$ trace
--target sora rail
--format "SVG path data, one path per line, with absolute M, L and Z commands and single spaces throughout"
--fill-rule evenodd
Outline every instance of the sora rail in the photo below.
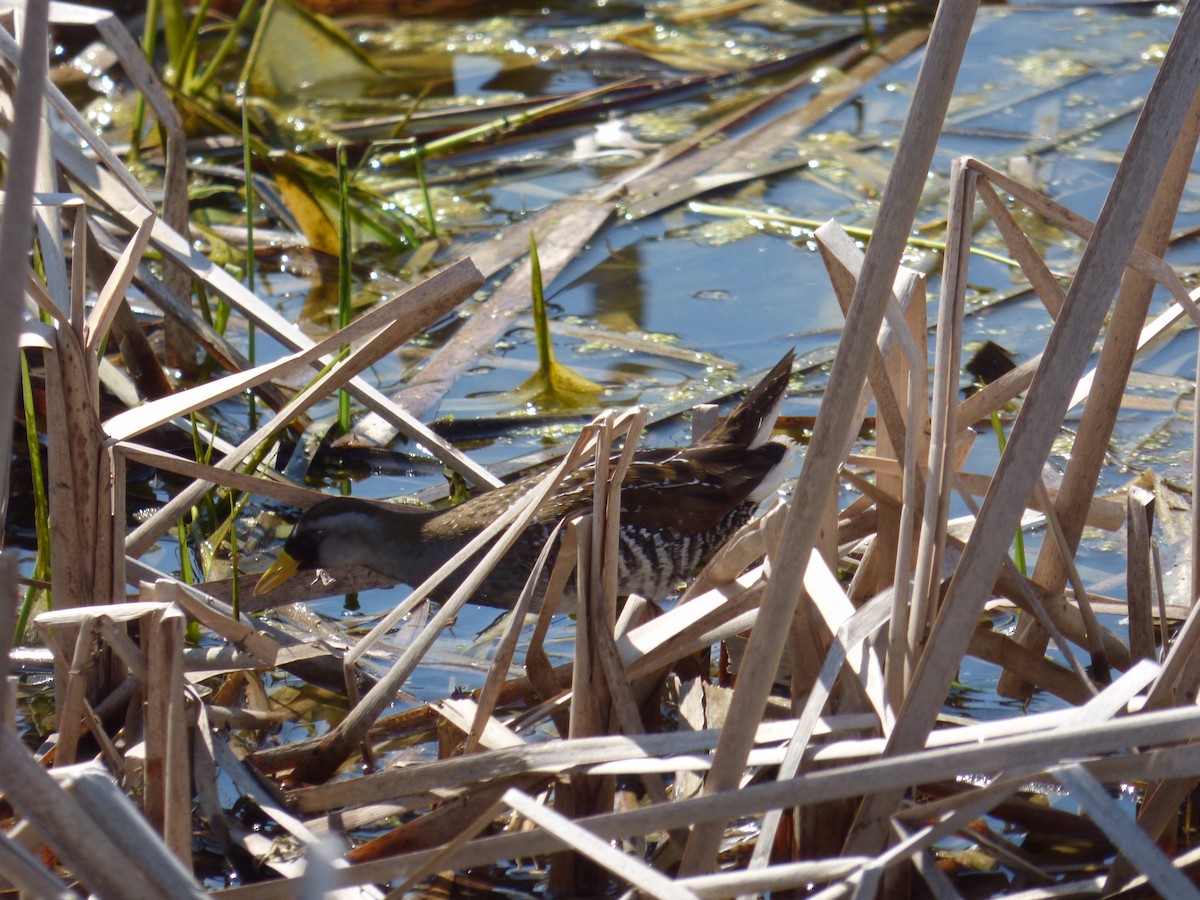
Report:
M 750 518 L 760 502 L 775 491 L 787 473 L 791 443 L 769 440 L 792 372 L 793 352 L 789 351 L 722 422 L 688 447 L 637 450 L 622 483 L 618 571 L 620 594 L 636 593 L 656 600 L 671 594 L 681 581 L 695 574 L 730 535 Z M 420 584 L 514 502 L 540 481 L 536 474 L 483 493 L 447 510 L 434 511 L 398 506 L 393 509 L 351 498 L 332 498 L 316 504 L 302 515 L 276 561 L 261 577 L 253 592 L 258 595 L 273 589 L 299 571 L 359 565 L 401 583 Z M 473 602 L 501 608 L 512 608 L 541 549 L 557 522 L 591 508 L 594 476 L 587 466 L 567 477 L 523 534 L 471 598 Z M 451 576 L 434 596 L 445 598 L 459 583 Z M 471 570 L 469 561 L 459 572 Z

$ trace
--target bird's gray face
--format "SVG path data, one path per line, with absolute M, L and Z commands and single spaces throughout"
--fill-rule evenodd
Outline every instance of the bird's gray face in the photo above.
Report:
M 297 562 L 300 571 L 370 564 L 372 550 L 380 536 L 369 518 L 358 510 L 327 508 L 325 502 L 313 507 L 302 517 L 285 543 L 285 552 Z

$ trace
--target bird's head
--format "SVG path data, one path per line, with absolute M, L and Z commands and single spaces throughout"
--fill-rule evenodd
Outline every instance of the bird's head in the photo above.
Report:
M 332 498 L 315 504 L 302 515 L 275 561 L 261 576 L 254 589 L 254 595 L 260 595 L 277 587 L 299 572 L 358 565 L 378 568 L 375 557 L 386 530 L 381 523 L 383 516 L 372 504 L 351 498 Z

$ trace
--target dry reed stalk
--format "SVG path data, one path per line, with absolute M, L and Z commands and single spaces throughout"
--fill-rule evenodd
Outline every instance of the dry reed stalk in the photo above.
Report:
M 1194 604 L 1182 628 L 1177 634 L 1169 650 L 1165 652 L 1161 672 L 1148 692 L 1144 708 L 1155 709 L 1174 704 L 1189 704 L 1194 702 L 1197 688 L 1195 648 L 1200 638 L 1200 604 Z M 1175 820 L 1181 805 L 1194 788 L 1195 776 L 1172 778 L 1150 785 L 1145 794 L 1146 798 L 1138 814 L 1138 827 L 1153 839 L 1158 839 Z M 1135 875 L 1130 860 L 1119 856 L 1110 868 L 1106 880 L 1106 886 L 1115 889 Z
M 655 151 L 651 159 L 620 176 L 605 189 L 603 196 L 607 199 L 616 199 L 621 196 L 645 197 L 698 176 L 726 159 L 730 149 L 725 141 L 715 148 L 702 146 L 713 141 L 780 99 L 795 96 L 797 92 L 812 84 L 816 72 L 812 69 L 806 69 L 783 85 L 685 136 Z M 866 79 L 852 68 L 868 55 L 868 47 L 856 36 L 834 40 L 808 53 L 808 58 L 817 59 L 824 57 L 837 45 L 853 42 L 821 63 L 821 68 L 849 72 L 848 79 L 860 84 Z M 759 161 L 767 158 L 786 145 L 786 141 L 766 141 L 762 130 L 754 130 L 763 147 Z
M 87 701 L 85 697 L 90 682 L 94 693 L 98 691 L 102 681 L 101 670 L 104 658 L 92 651 L 95 637 L 95 620 L 89 612 L 65 622 L 61 637 L 62 650 L 56 653 L 56 689 L 55 693 L 56 717 L 60 740 L 55 749 L 55 765 L 75 764 L 79 735 L 78 722 L 82 719 Z M 40 630 L 52 627 L 44 618 L 40 623 L 35 620 Z M 52 638 L 43 631 L 48 646 L 55 650 Z M 59 675 L 64 666 L 67 672 Z
M 569 730 L 569 712 L 555 698 L 565 695 L 561 675 L 567 673 L 567 682 L 573 681 L 573 662 L 557 669 L 550 663 L 544 644 L 554 615 L 557 611 L 563 594 L 570 580 L 576 573 L 579 548 L 574 532 L 568 528 L 559 540 L 559 551 L 549 577 L 544 598 L 525 653 L 525 667 L 530 684 L 543 703 L 554 707 L 552 713 L 559 734 L 567 734 Z
M 49 278 L 44 286 L 30 270 L 25 286 L 38 307 L 56 322 L 54 330 L 38 329 L 31 323 L 24 327 L 26 333 L 38 330 L 48 340 L 40 344 L 45 362 L 47 390 L 47 436 L 53 448 L 48 461 L 52 543 L 59 548 L 60 563 L 52 569 L 52 589 L 56 591 L 58 604 L 76 605 L 107 602 L 123 590 L 121 559 L 114 552 L 110 459 L 99 440 L 97 412 L 99 380 L 94 348 L 88 346 L 89 327 L 82 315 L 82 259 L 73 268 L 78 278 L 56 297 L 48 289 L 59 279 Z M 73 195 L 54 194 L 37 197 L 39 208 L 67 209 L 75 216 L 75 234 L 86 234 L 82 202 Z M 116 267 L 101 293 L 109 305 L 124 288 L 127 265 Z M 51 242 L 43 251 L 52 272 L 56 248 Z M 139 253 L 136 237 L 129 250 L 134 257 Z M 103 321 L 95 321 L 91 328 L 106 327 Z
M 819 94 L 798 109 L 734 139 L 695 153 L 657 171 L 644 173 L 626 186 L 631 198 L 624 204 L 631 215 L 640 219 L 709 191 L 762 177 L 766 174 L 803 165 L 804 161 L 788 160 L 777 167 L 762 162 L 786 147 L 790 147 L 799 135 L 853 98 L 863 86 L 889 67 L 917 50 L 929 38 L 927 29 L 914 28 L 889 39 L 846 71 L 844 77 L 824 87 Z M 859 55 L 852 47 L 830 64 L 849 62 Z
M 666 667 L 688 655 L 705 650 L 720 642 L 732 640 L 750 630 L 756 621 L 763 590 L 763 568 L 758 567 L 734 583 L 710 590 L 687 604 L 690 608 L 686 616 L 676 616 L 673 610 L 646 623 L 619 640 L 618 647 L 631 679 L 642 677 Z
M 248 475 L 215 465 L 203 464 L 143 445 L 123 441 L 113 444 L 111 449 L 116 457 L 125 461 L 147 465 L 188 477 L 208 486 L 219 485 L 232 489 L 256 494 L 300 507 L 309 507 L 328 496 L 314 489 L 301 487 L 262 476 Z M 271 598 L 270 603 L 279 603 L 279 598 Z
M 1068 580 L 1074 592 L 1075 605 L 1079 612 L 1085 632 L 1086 646 L 1091 656 L 1090 667 L 1093 679 L 1100 683 L 1106 683 L 1111 680 L 1110 665 L 1106 645 L 1106 630 L 1099 622 L 1093 610 L 1085 587 L 1074 561 L 1073 551 L 1063 530 L 1041 477 L 1034 481 L 1034 494 L 1040 498 L 1040 504 L 1044 509 L 1048 535 L 1052 540 L 1045 543 L 1052 543 L 1059 549 L 1065 564 Z M 1128 664 L 1128 651 L 1118 637 L 1115 642 L 1122 645 L 1120 661 L 1123 667 Z
M 230 738 L 226 733 L 213 732 L 208 723 L 202 704 L 198 704 L 198 742 L 195 755 L 198 779 L 209 774 L 214 778 L 218 768 L 234 785 L 238 792 L 246 797 L 282 828 L 298 847 L 311 848 L 320 842 L 320 838 L 278 803 L 273 791 L 266 790 L 257 773 L 252 773 L 230 747 Z M 227 816 L 215 791 L 211 791 L 205 801 L 206 792 L 213 786 L 204 786 L 197 788 L 202 801 L 207 803 L 208 818 L 214 835 L 227 846 L 236 846 L 280 876 L 279 883 L 288 885 L 295 897 L 297 880 L 304 874 L 304 862 L 293 854 L 282 854 L 278 835 L 262 835 L 246 828 L 233 816 Z
M 1126 515 L 1123 503 L 1115 499 L 1102 497 L 1092 497 L 1087 505 L 1085 522 L 1087 526 L 1111 532 L 1120 531 L 1125 524 Z M 984 474 L 961 471 L 955 474 L 959 485 L 975 496 L 984 496 L 990 489 L 994 478 Z M 1041 498 L 1036 494 L 1031 497 L 1028 508 L 1040 512 L 1045 512 Z M 1047 494 L 1053 500 L 1057 500 L 1058 488 L 1046 488 Z
M 907 474 L 903 479 L 881 469 L 871 488 L 896 499 L 877 499 L 876 535 L 851 587 L 853 596 L 871 596 L 892 585 L 896 586 L 889 642 L 889 702 L 897 708 L 903 697 L 907 671 L 911 671 L 915 654 L 909 645 L 910 567 L 914 504 L 898 502 L 903 493 L 913 497 L 924 491 L 924 478 L 916 466 L 915 454 L 922 451 L 926 429 L 926 335 L 924 278 L 902 266 L 897 274 L 895 289 L 898 312 L 889 306 L 890 315 L 881 334 L 878 351 L 871 354 L 867 376 L 868 384 L 859 400 L 856 416 L 862 419 L 872 394 L 876 399 L 878 419 L 876 453 L 882 457 L 899 457 Z M 853 241 L 836 223 L 825 223 L 814 234 L 844 313 L 848 312 L 864 256 Z M 907 405 L 902 413 L 897 398 L 902 385 Z
M 51 576 L 53 593 L 57 605 L 75 605 L 110 602 L 114 576 L 112 554 L 101 549 L 112 546 L 111 494 L 112 486 L 104 467 L 103 437 L 96 411 L 95 357 L 87 353 L 74 329 L 61 321 L 56 331 L 55 349 L 46 359 L 47 405 L 47 442 L 56 449 L 48 455 L 48 497 L 51 514 L 51 533 L 56 561 Z
M 473 752 L 479 749 L 496 749 L 525 745 L 528 741 L 493 716 L 482 717 L 480 705 L 472 699 L 451 699 L 436 701 L 433 705 L 444 720 L 469 737 L 473 732 L 478 736 L 473 747 L 463 744 L 463 752 Z
M 637 612 L 640 598 L 630 600 L 617 622 L 617 590 L 621 485 L 636 450 L 637 438 L 646 423 L 646 409 L 638 408 L 620 424 L 610 412 L 597 430 L 592 516 L 576 523 L 580 546 L 590 546 L 590 554 L 581 555 L 577 564 L 581 614 L 577 626 L 576 650 L 568 735 L 572 738 L 611 734 L 617 730 L 630 737 L 645 733 L 640 707 L 648 698 L 627 675 L 615 638 L 624 634 Z M 555 809 L 568 808 L 573 818 L 613 808 L 613 786 L 610 779 L 582 779 L 574 777 L 559 780 L 555 795 Z M 567 864 L 567 873 L 562 873 L 563 858 L 559 857 L 560 872 L 556 874 L 552 862 L 551 883 L 577 889 L 588 887 L 587 866 L 578 866 L 573 858 Z M 660 775 L 647 773 L 642 781 L 651 803 L 665 803 L 669 799 Z M 608 465 L 615 434 L 627 435 L 610 475 Z M 678 842 L 684 838 L 682 831 L 671 836 Z M 656 678 L 650 688 L 658 687 Z
M 914 340 L 917 358 L 909 358 L 902 353 L 903 341 L 885 361 L 893 393 L 904 398 L 903 413 L 904 433 L 894 434 L 886 423 L 877 430 L 877 451 L 885 456 L 893 455 L 902 462 L 903 471 L 894 475 L 882 475 L 877 479 L 884 490 L 894 491 L 900 495 L 900 503 L 878 508 L 877 536 L 873 545 L 876 574 L 873 594 L 892 586 L 896 589 L 890 633 L 896 640 L 907 631 L 907 622 L 895 622 L 896 613 L 907 613 L 910 597 L 907 590 L 911 582 L 917 498 L 924 490 L 923 476 L 917 464 L 918 456 L 927 453 L 926 435 L 928 399 L 926 296 L 924 277 L 918 276 L 914 290 L 908 292 L 907 331 Z M 893 704 L 898 702 L 898 696 L 889 692 Z M 889 655 L 892 646 L 889 638 Z
M 450 856 L 457 850 L 475 837 L 492 824 L 505 805 L 500 799 L 492 799 L 483 812 L 474 816 L 472 821 L 439 847 L 436 853 L 425 862 L 406 873 L 405 880 L 391 892 L 394 897 L 403 897 L 407 891 L 414 889 L 421 880 L 431 873 L 438 870 L 442 861 Z
M 1056 504 L 1067 540 L 1067 550 L 1074 550 L 1083 531 L 1082 511 L 1093 493 L 1139 341 L 1155 282 L 1139 272 L 1128 272 L 1123 280 L 1097 366 L 1092 391 L 1084 410 Z M 1160 255 L 1165 251 L 1200 132 L 1200 94 L 1194 94 L 1182 120 L 1138 240 L 1144 250 Z M 1061 589 L 1067 576 L 1064 554 L 1054 546 L 1039 555 L 1033 578 L 1055 594 Z M 1045 648 L 1044 636 L 1035 623 L 1020 623 L 1017 639 L 1034 650 Z M 1014 673 L 1003 675 L 997 690 L 1006 695 L 1021 695 L 1027 688 Z
M 1028 612 L 1046 628 L 1056 646 L 1076 673 L 1082 685 L 1094 692 L 1092 680 L 1072 650 L 1068 638 L 1081 646 L 1088 646 L 1088 633 L 1082 623 L 1084 618 L 1074 606 L 1069 607 L 1076 613 L 1074 618 L 1056 618 L 1051 611 L 1059 612 L 1059 606 L 1047 604 L 1048 596 L 1043 589 L 1018 571 L 1014 562 L 1006 555 L 1001 561 L 1001 567 L 995 586 L 997 593 L 1012 600 L 1022 612 Z M 1105 653 L 1117 668 L 1123 670 L 1130 665 L 1127 648 L 1119 638 L 1108 629 L 1099 628 Z M 965 544 L 957 544 L 955 551 L 960 554 Z
M 1018 263 L 1030 286 L 1047 310 L 1052 318 L 1057 318 L 1062 308 L 1066 295 L 1055 276 L 1048 268 L 991 184 L 985 179 L 983 184 L 976 184 L 976 195 L 983 203 L 1013 257 Z
M 410 337 L 429 326 L 464 300 L 482 284 L 482 278 L 468 259 L 448 267 L 395 296 L 372 307 L 344 328 L 304 349 L 246 371 L 241 371 L 174 393 L 169 397 L 147 403 L 107 419 L 104 424 L 106 432 L 115 440 L 127 440 L 174 419 L 202 409 L 272 380 L 287 378 L 336 353 L 341 347 L 359 343 L 387 326 L 399 323 L 400 334 Z
M 47 870 L 41 860 L 32 852 L 13 840 L 6 834 L 0 833 L 0 871 L 6 881 L 23 895 L 54 900 L 71 900 L 77 896 L 66 883 Z
M 571 702 L 569 709 L 567 737 L 581 738 L 605 735 L 617 727 L 615 685 L 606 678 L 601 646 L 605 635 L 611 638 L 616 612 L 609 609 L 600 585 L 605 576 L 604 535 L 607 512 L 608 461 L 611 450 L 610 432 L 601 419 L 593 423 L 594 459 L 597 467 L 592 515 L 579 517 L 568 525 L 578 549 L 576 576 L 579 596 Z M 587 778 L 577 774 L 562 774 L 555 779 L 554 806 L 563 818 L 580 818 L 614 806 L 615 784 L 611 778 Z M 559 893 L 577 892 L 595 879 L 598 873 L 574 853 L 561 851 L 550 858 L 549 889 Z
M 107 696 L 119 693 L 122 683 L 128 679 L 140 686 L 166 685 L 168 679 L 152 676 L 146 653 L 129 637 L 128 628 L 135 627 L 142 633 L 144 646 L 155 647 L 154 623 L 171 608 L 163 603 L 147 602 L 101 607 L 70 608 L 38 614 L 34 624 L 55 656 L 56 673 L 60 688 L 56 693 L 59 740 L 55 746 L 54 761 L 57 767 L 73 764 L 79 739 L 85 729 L 91 732 L 115 773 L 122 774 L 125 769 L 124 758 L 116 751 L 101 724 L 93 705 L 99 708 Z M 128 674 L 115 670 L 107 653 L 97 652 L 106 647 L 125 667 Z M 181 662 L 179 647 L 174 645 L 166 656 L 177 664 Z M 155 704 L 169 706 L 171 701 L 164 695 L 156 695 Z M 186 817 L 184 832 L 190 847 L 190 817 Z M 182 699 L 182 680 L 176 686 Z M 148 796 L 156 789 L 150 786 Z
M 890 439 L 879 448 L 879 455 L 889 457 L 902 448 L 907 430 L 897 397 L 896 385 L 884 356 L 899 352 L 911 364 L 915 363 L 924 371 L 927 359 L 920 350 L 912 328 L 904 319 L 919 308 L 922 321 L 917 331 L 924 337 L 924 283 L 919 274 L 901 266 L 897 274 L 894 289 L 895 308 L 889 301 L 887 313 L 888 321 L 881 333 L 878 347 L 869 357 L 867 375 L 869 389 L 865 387 L 858 401 L 856 416 L 861 422 L 872 396 L 876 399 L 880 430 L 895 437 L 900 443 L 895 449 Z M 843 314 L 849 310 L 862 266 L 863 254 L 848 234 L 835 223 L 829 221 L 813 232 Z M 913 302 L 919 295 L 920 303 Z
M 514 504 L 413 592 L 408 599 L 380 622 L 345 658 L 347 677 L 358 656 L 390 626 L 390 621 L 428 596 L 432 589 L 502 531 L 503 535 L 496 540 L 468 577 L 461 583 L 387 673 L 339 724 L 318 743 L 317 748 L 293 774 L 297 781 L 316 782 L 325 780 L 365 737 L 370 727 L 439 635 L 503 555 L 510 549 L 541 506 L 569 472 L 580 465 L 592 449 L 590 437 L 585 430 L 562 462 L 536 487 Z M 630 419 L 627 415 L 620 424 L 628 429 Z
M 837 470 L 855 425 L 852 414 L 865 381 L 864 362 L 873 350 L 910 224 L 914 219 L 954 80 L 945 74 L 957 71 L 974 16 L 974 2 L 939 7 L 914 93 L 910 118 L 906 121 L 880 210 L 880 224 L 869 246 L 812 439 L 789 511 L 781 544 L 788 549 L 777 562 L 747 652 L 753 666 L 740 674 L 732 714 L 724 731 L 714 767 L 705 783 L 705 799 L 722 795 L 738 785 L 748 750 L 749 723 L 760 719 L 797 608 L 801 571 L 817 538 L 817 524 L 806 517 L 817 507 L 817 494 L 834 484 Z M 680 872 L 688 876 L 711 869 L 722 830 L 718 824 L 704 824 L 694 828 Z M 826 641 L 813 633 L 815 656 Z
M 1029 766 L 1023 780 L 1057 768 L 1063 758 L 1078 759 L 1080 747 L 1090 748 L 1081 762 L 1104 781 L 1119 780 L 1134 767 L 1146 773 L 1147 758 L 1160 768 L 1171 765 L 1176 772 L 1199 770 L 1195 752 L 1181 753 L 1168 745 L 1200 733 L 1200 712 L 1182 708 L 1094 722 L 1071 723 L 1063 712 L 1039 716 L 1039 721 L 1060 723 L 1057 728 L 1032 738 L 1028 733 L 980 741 L 980 734 L 1023 727 L 1028 723 L 998 722 L 938 733 L 938 740 L 971 736 L 976 739 L 891 759 L 841 765 L 835 769 L 804 774 L 781 784 L 747 786 L 735 794 L 703 797 L 621 813 L 600 815 L 578 823 L 601 837 L 613 839 L 686 824 L 724 820 L 730 816 L 756 815 L 770 809 L 861 795 L 865 784 L 877 789 L 900 787 L 965 771 L 1001 773 L 1010 767 L 1014 754 Z M 442 864 L 456 868 L 548 852 L 558 844 L 538 831 L 485 838 L 471 843 Z M 429 858 L 429 853 L 416 853 L 358 866 L 339 875 L 347 884 L 393 879 Z M 229 890 L 229 898 L 287 896 L 269 886 Z M 447 760 L 404 773 L 390 772 L 370 779 L 431 775 L 421 770 L 451 765 L 468 765 L 468 760 Z M 545 760 L 548 772 L 566 764 L 568 747 L 561 747 L 557 760 Z M 299 792 L 302 796 L 334 791 L 331 784 Z M 489 753 L 470 758 L 470 764 L 479 765 Z M 355 791 L 357 781 L 341 785 L 346 791 Z M 564 741 L 549 745 L 549 752 L 562 745 L 577 743 Z M 664 737 L 656 736 L 639 740 L 639 745 Z M 294 795 L 299 807 L 304 805 L 303 797 Z M 1128 697 L 1127 684 L 1118 691 Z
M 188 749 L 188 726 L 186 713 L 182 656 L 185 623 L 183 614 L 177 607 L 167 607 L 147 620 L 143 638 L 147 660 L 145 731 L 145 787 L 144 802 L 147 818 L 162 837 L 166 846 L 190 872 L 192 863 L 191 770 Z
M 192 756 L 192 768 L 196 782 L 196 795 L 199 812 L 209 824 L 209 832 L 223 852 L 232 853 L 239 850 L 250 853 L 238 827 L 227 819 L 221 804 L 221 794 L 217 790 L 217 771 L 215 741 L 223 740 L 225 736 L 217 736 L 210 724 L 206 703 L 199 702 L 193 705 L 196 710 L 196 727 L 193 731 Z
M 716 900 L 737 896 L 754 896 L 793 889 L 805 889 L 809 886 L 843 878 L 862 868 L 868 861 L 868 857 L 843 857 L 836 859 L 791 863 L 779 863 L 765 869 L 723 871 L 715 874 L 677 879 L 678 883 L 693 892 L 698 897 Z
M 0 634 L 12 636 L 16 625 L 20 594 L 18 560 L 14 554 L 0 554 Z M 18 719 L 16 679 L 5 673 L 0 679 L 0 728 L 16 733 Z M 0 662 L 8 663 L 9 659 L 9 652 L 6 648 L 0 655 Z
M 834 638 L 817 680 L 809 694 L 795 731 L 788 743 L 786 754 L 778 770 L 776 781 L 783 781 L 795 777 L 812 738 L 822 710 L 831 697 L 835 683 L 844 665 L 851 661 L 851 656 L 889 620 L 892 611 L 890 595 L 884 592 L 855 612 L 847 596 L 841 595 L 841 622 L 829 623 L 835 626 Z M 783 810 L 772 810 L 764 816 L 749 867 L 761 868 L 769 865 L 772 846 L 783 815 Z M 886 734 L 892 717 L 883 702 L 880 661 L 875 657 L 871 669 L 877 683 L 877 690 L 868 692 L 876 701 L 875 713 L 880 732 Z M 841 589 L 820 560 L 815 555 L 809 567 L 809 576 L 825 580 L 822 592 L 840 593 Z M 860 662 L 858 674 L 861 679 L 867 674 Z
M 646 896 L 671 900 L 683 900 L 696 897 L 693 893 L 649 866 L 636 860 L 570 820 L 539 804 L 515 789 L 509 789 L 502 798 L 504 803 L 554 837 L 564 846 L 588 857 Z
M 1043 690 L 1073 704 L 1085 702 L 1095 694 L 1085 676 L 1053 662 L 1044 655 L 1033 652 L 986 624 L 977 627 L 971 637 L 967 652 L 972 656 L 994 664 L 1003 669 L 1019 671 L 1036 684 L 1039 690 Z
M 114 867 L 113 862 L 126 857 L 113 841 L 113 834 L 63 791 L 47 772 L 35 762 L 19 739 L 5 730 L 0 730 L 0 762 L 5 772 L 5 797 L 19 815 L 32 826 L 77 879 L 91 890 L 106 896 L 126 896 L 128 892 L 138 892 L 145 896 L 156 896 L 155 889 L 137 866 Z M 79 841 L 79 834 L 89 834 L 89 841 Z
M 108 11 L 55 3 L 49 13 L 55 25 L 93 27 L 120 60 L 127 76 L 149 102 L 166 137 L 163 182 L 163 214 L 167 222 L 177 228 L 185 227 L 187 216 L 187 182 L 184 132 L 181 118 L 141 51 L 117 17 Z M 39 241 L 48 285 L 55 296 L 66 296 L 65 283 L 67 278 L 61 258 L 61 241 L 56 216 L 46 213 L 39 216 Z M 88 127 L 75 109 L 48 80 L 45 94 L 59 116 L 87 140 Z M 83 246 L 77 230 L 71 277 L 73 322 L 82 323 Z M 57 190 L 57 181 L 52 172 L 54 161 L 51 151 L 51 134 L 47 131 L 37 183 L 43 190 Z M 168 266 L 168 279 L 178 293 L 185 293 L 191 276 Z M 123 167 L 101 142 L 94 147 L 103 161 L 120 176 Z M 149 202 L 135 180 L 125 175 L 125 185 L 149 207 Z M 0 52 L 12 59 L 16 55 L 10 38 L 0 35 Z
M 201 350 L 212 358 L 219 367 L 231 372 L 252 368 L 248 358 L 207 322 L 183 295 L 173 293 L 144 260 L 137 268 L 134 282 L 148 299 L 161 310 L 167 320 L 178 320 L 180 329 L 187 331 Z M 101 218 L 93 214 L 88 217 L 90 237 L 86 247 L 89 263 L 99 270 L 103 269 L 97 258 L 102 255 L 106 261 L 120 256 L 122 244 Z M 260 389 L 263 399 L 276 408 L 282 404 L 282 398 L 272 386 L 264 385 Z M 145 392 L 146 398 L 155 399 L 165 395 L 167 391 Z M 119 313 L 117 323 L 121 323 L 123 314 Z
M 139 46 L 135 43 L 126 27 L 116 15 L 107 10 L 67 4 L 55 4 L 52 8 L 52 20 L 59 25 L 87 26 L 95 28 L 106 45 L 117 56 L 126 75 L 145 98 L 165 135 L 162 214 L 165 221 L 173 228 L 182 233 L 186 226 L 188 209 L 186 135 L 180 114 Z M 168 273 L 168 282 L 176 293 L 185 294 L 186 279 L 176 284 Z
M 1115 179 L 1060 316 L 1050 336 L 1042 362 L 998 467 L 994 489 L 987 495 L 929 641 L 939 652 L 924 654 L 914 677 L 913 686 L 889 742 L 889 753 L 910 751 L 924 742 L 974 628 L 974 623 L 999 569 L 1001 559 L 1058 428 L 1138 235 L 1187 113 L 1200 87 L 1200 59 L 1193 50 L 1200 42 L 1200 7 L 1186 9 Z M 867 798 L 848 848 L 851 852 L 881 847 L 886 835 L 886 819 L 900 798 L 900 792 L 884 791 Z
M 1086 810 L 1090 818 L 1100 826 L 1125 859 L 1149 880 L 1162 896 L 1192 900 L 1200 897 L 1200 892 L 1190 880 L 1177 870 L 1142 828 L 1131 826 L 1129 813 L 1115 803 L 1104 787 L 1081 765 L 1074 763 L 1064 766 L 1054 772 L 1054 776 Z
M 545 742 L 445 759 L 410 768 L 385 770 L 350 781 L 298 788 L 288 792 L 289 805 L 299 813 L 311 814 L 381 802 L 438 789 L 452 790 L 528 774 L 552 774 L 576 767 L 594 767 L 604 763 L 635 760 L 627 769 L 642 771 L 646 759 L 704 753 L 714 748 L 720 732 L 716 728 L 698 732 L 646 735 L 633 740 L 623 736 L 602 736 Z M 754 739 L 758 745 L 768 745 L 785 740 L 796 728 L 796 721 L 764 722 L 755 729 Z M 823 720 L 816 733 L 830 733 L 831 725 Z M 863 717 L 852 717 L 851 726 L 864 726 Z
M 1192 538 L 1190 547 L 1191 561 L 1188 584 L 1188 601 L 1195 606 L 1200 599 L 1200 504 L 1193 502 L 1191 510 L 1191 534 Z M 1200 427 L 1193 432 L 1192 451 L 1192 474 L 1193 496 L 1196 492 L 1196 485 L 1200 483 Z M 1198 350 L 1193 405 L 1193 422 L 1200 421 L 1200 350 Z
M 953 475 L 958 469 L 955 457 L 959 427 L 955 405 L 960 361 L 967 262 L 973 224 L 971 212 L 975 177 L 956 161 L 952 166 L 946 249 L 937 327 L 937 337 L 926 483 L 921 518 L 921 529 L 911 591 L 912 607 L 909 613 L 903 674 L 892 673 L 890 677 L 905 693 L 895 701 L 901 705 L 907 698 L 936 611 L 937 593 L 945 550 L 948 511 Z
M 534 599 L 534 594 L 552 550 L 560 544 L 561 522 L 551 533 L 540 552 L 536 562 L 500 637 L 483 685 L 480 689 L 475 718 L 469 727 L 464 730 L 467 735 L 463 750 L 467 754 L 474 752 L 482 740 L 485 723 L 489 722 L 499 699 L 515 654 L 522 627 Z
M 168 851 L 137 808 L 128 800 L 106 770 L 96 762 L 54 771 L 53 776 L 61 785 L 65 793 L 77 802 L 80 811 L 89 814 L 92 820 L 103 823 L 117 848 L 119 854 L 108 859 L 107 866 L 121 878 L 130 877 L 124 892 L 115 896 L 127 896 L 139 890 L 140 874 L 155 893 L 146 896 L 167 896 L 185 898 L 201 898 L 206 896 L 191 877 L 190 870 Z

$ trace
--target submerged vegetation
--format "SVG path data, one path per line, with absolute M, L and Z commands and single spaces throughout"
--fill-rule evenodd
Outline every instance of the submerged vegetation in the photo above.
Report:
M 6 360 L 13 415 L 3 625 L 15 635 L 0 744 L 10 844 L 0 875 L 29 895 L 64 895 L 288 897 L 347 887 L 388 896 L 631 893 L 649 896 L 1194 896 L 1199 554 L 1193 508 L 1200 207 L 1192 164 L 1200 123 L 1200 4 L 1065 8 L 960 3 L 823 10 L 788 2 L 462 6 L 426 17 L 356 7 L 331 21 L 290 0 L 233 5 L 148 3 L 138 43 L 114 13 L 30 1 L 0 34 L 11 112 L 3 121 L 6 188 L 0 250 L 13 273 L 0 293 L 19 329 Z M 479 577 L 565 478 L 591 465 L 593 512 L 566 522 L 548 584 L 498 621 L 471 596 L 344 567 L 258 595 L 251 590 L 301 510 L 335 493 L 442 507 L 529 470 L 546 476 L 456 557 Z M 779 428 L 801 445 L 791 483 L 727 543 L 679 597 L 617 598 L 619 486 L 634 447 L 685 445 L 748 388 L 792 347 L 797 357 Z M 1014 357 L 985 376 L 979 367 L 1002 343 Z M 563 591 L 579 596 L 576 614 L 554 614 Z M 48 26 L 59 54 L 45 79 Z

